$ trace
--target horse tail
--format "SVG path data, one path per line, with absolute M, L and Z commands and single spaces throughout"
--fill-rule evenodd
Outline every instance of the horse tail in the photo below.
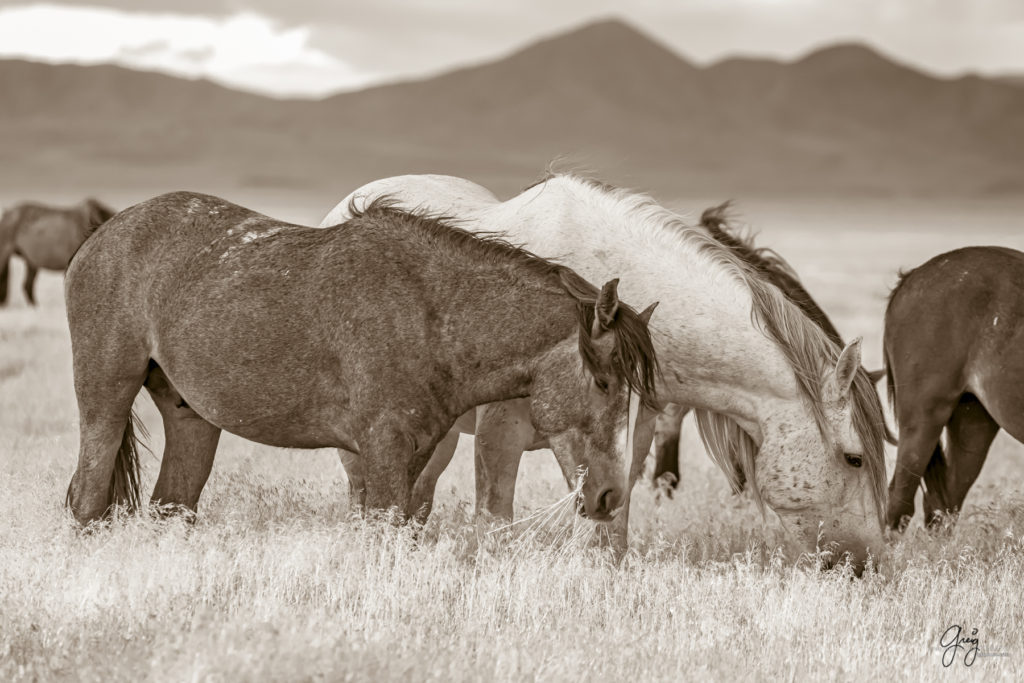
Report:
M 147 448 L 143 440 L 149 438 L 145 428 L 133 408 L 129 414 L 119 448 L 116 454 L 108 491 L 108 500 L 111 505 L 123 505 L 129 513 L 134 512 L 141 507 L 139 455 L 141 449 Z M 66 500 L 66 506 L 71 504 L 71 488 L 69 484 Z
M 144 442 L 140 438 L 148 438 L 145 428 L 133 409 L 129 414 L 121 444 L 116 455 L 110 486 L 110 499 L 113 504 L 124 504 L 130 512 L 139 509 L 140 503 L 139 453 L 141 448 L 145 448 Z

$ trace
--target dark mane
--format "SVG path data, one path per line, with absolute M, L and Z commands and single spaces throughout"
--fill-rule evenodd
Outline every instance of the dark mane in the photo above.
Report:
M 717 241 L 727 248 L 759 276 L 773 284 L 795 305 L 822 330 L 829 340 L 841 349 L 846 344 L 830 320 L 803 286 L 794 270 L 777 252 L 768 248 L 754 246 L 752 238 L 739 237 L 729 226 L 730 200 L 702 212 L 700 224 Z M 882 440 L 895 444 L 895 437 L 885 421 L 881 403 L 874 384 L 862 365 L 857 371 L 851 389 L 853 426 L 861 438 L 865 453 L 865 463 L 871 472 L 880 513 L 885 499 L 884 480 L 884 452 L 880 447 Z
M 592 334 L 599 289 L 571 269 L 552 260 L 544 258 L 509 242 L 496 233 L 473 233 L 457 226 L 456 219 L 420 211 L 408 211 L 398 208 L 395 198 L 385 196 L 376 198 L 360 210 L 352 200 L 349 205 L 349 214 L 354 218 L 366 217 L 399 220 L 430 236 L 433 241 L 451 250 L 471 253 L 476 260 L 499 266 L 514 265 L 559 287 L 576 301 L 579 327 L 579 350 L 585 366 L 591 374 L 599 375 L 603 372 Z M 659 372 L 653 343 L 648 328 L 634 308 L 621 301 L 614 326 L 615 349 L 612 355 L 612 368 L 619 380 L 623 381 L 649 406 L 656 406 L 655 379 Z
M 729 249 L 759 274 L 774 284 L 813 321 L 817 324 L 831 341 L 840 346 L 845 344 L 829 318 L 813 299 L 803 286 L 793 268 L 773 249 L 754 246 L 752 236 L 742 237 L 730 228 L 730 211 L 732 204 L 729 200 L 719 205 L 709 208 L 702 213 L 699 225 L 707 230 L 712 237 Z

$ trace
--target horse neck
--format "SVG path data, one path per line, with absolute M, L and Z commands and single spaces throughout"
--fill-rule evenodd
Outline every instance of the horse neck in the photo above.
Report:
M 766 423 L 775 415 L 804 409 L 804 400 L 793 369 L 781 348 L 753 323 L 751 295 L 744 287 L 724 277 L 701 278 L 679 284 L 678 294 L 668 306 L 660 305 L 650 326 L 664 375 L 665 387 L 662 396 L 664 400 L 727 415 L 734 419 L 759 443 Z
M 776 413 L 802 404 L 803 399 L 793 370 L 781 348 L 753 323 L 751 291 L 722 265 L 701 251 L 696 243 L 689 243 L 667 230 L 654 230 L 638 222 L 637 216 L 623 211 L 620 202 L 602 195 L 580 196 L 588 190 L 573 184 L 579 181 L 557 178 L 490 209 L 479 218 L 480 225 L 507 232 L 511 240 L 545 256 L 556 257 L 595 284 L 620 276 L 619 293 L 623 300 L 640 308 L 659 300 L 650 327 L 663 374 L 659 399 L 731 416 L 759 443 L 762 425 Z
M 504 300 L 503 307 L 517 314 L 498 321 L 490 317 L 485 327 L 490 337 L 475 364 L 457 364 L 458 370 L 466 370 L 463 377 L 469 399 L 466 409 L 486 403 L 528 396 L 539 366 L 546 357 L 562 344 L 575 338 L 577 329 L 575 305 L 567 296 L 558 301 L 533 295 L 526 297 L 509 297 Z
M 575 338 L 578 327 L 577 302 L 558 285 L 538 280 L 537 275 L 518 273 L 516 283 L 510 277 L 494 276 L 494 268 L 488 268 L 482 273 L 452 273 L 454 286 L 446 287 L 439 298 L 445 302 L 446 310 L 435 352 L 441 355 L 455 386 L 459 386 L 457 411 L 461 413 L 477 405 L 528 396 L 537 367 L 545 357 L 566 340 Z

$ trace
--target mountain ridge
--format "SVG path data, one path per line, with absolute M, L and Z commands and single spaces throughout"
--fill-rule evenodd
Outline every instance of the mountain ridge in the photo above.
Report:
M 699 68 L 643 32 L 617 20 L 602 20 L 553 36 L 545 36 L 501 58 L 455 69 L 429 78 L 378 85 L 317 100 L 270 98 L 214 84 L 110 66 L 76 67 L 0 60 L 0 91 L 17 95 L 0 100 L 0 181 L 12 182 L 11 158 L 26 180 L 48 178 L 62 183 L 117 182 L 159 185 L 193 179 L 216 186 L 349 188 L 385 174 L 439 172 L 468 176 L 503 193 L 511 193 L 538 175 L 556 157 L 591 168 L 606 180 L 671 194 L 841 194 L 976 195 L 1024 193 L 1024 87 L 976 76 L 942 79 L 896 62 L 869 46 L 845 43 L 824 47 L 790 62 L 738 57 Z

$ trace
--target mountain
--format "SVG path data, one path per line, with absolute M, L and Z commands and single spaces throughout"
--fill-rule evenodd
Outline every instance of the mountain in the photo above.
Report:
M 0 60 L 0 164 L 0 189 L 45 187 L 164 189 L 314 191 L 340 197 L 359 184 L 384 175 L 415 172 L 444 172 L 470 177 L 505 195 L 537 178 L 551 160 L 564 157 L 568 166 L 588 170 L 609 181 L 647 189 L 667 197 L 690 195 L 743 197 L 744 193 L 954 195 L 1024 195 L 1024 87 L 972 76 L 949 80 L 928 76 L 861 45 L 837 45 L 818 50 L 793 62 L 732 58 L 701 69 L 625 23 L 610 19 L 538 41 L 508 56 L 422 80 L 394 83 L 313 101 L 281 101 L 230 90 L 214 84 L 106 66 L 59 66 Z

